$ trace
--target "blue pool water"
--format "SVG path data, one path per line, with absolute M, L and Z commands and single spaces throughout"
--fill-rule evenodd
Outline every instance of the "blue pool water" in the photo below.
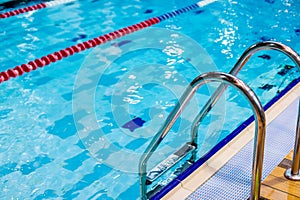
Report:
M 256 42 L 264 40 L 271 40 L 284 43 L 299 51 L 300 25 L 298 21 L 300 3 L 295 1 L 268 0 L 257 3 L 244 1 L 218 1 L 208 6 L 165 21 L 154 26 L 70 57 L 46 67 L 1 84 L 0 117 L 1 122 L 0 133 L 0 199 L 137 199 L 139 195 L 137 168 L 137 162 L 150 140 L 160 127 L 188 83 L 200 73 L 217 70 L 228 72 L 246 48 Z M 1 20 L 0 35 L 2 39 L 0 62 L 1 71 L 43 56 L 69 46 L 193 3 L 174 0 L 167 3 L 157 0 L 149 2 L 143 1 L 112 1 L 79 1 L 24 14 Z M 264 105 L 297 76 L 295 67 L 286 57 L 276 52 L 264 51 L 253 57 L 239 75 L 256 93 Z M 250 109 L 234 90 L 229 89 L 225 97 L 202 124 L 198 157 L 200 157 L 251 115 Z M 150 168 L 178 149 L 183 143 L 189 140 L 190 122 L 213 90 L 215 85 L 201 90 L 158 150 L 157 154 L 150 163 Z M 2 13 L 13 8 L 2 8 Z

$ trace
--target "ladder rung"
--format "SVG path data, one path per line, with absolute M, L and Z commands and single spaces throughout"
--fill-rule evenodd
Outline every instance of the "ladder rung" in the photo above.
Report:
M 189 143 L 187 143 L 183 146 L 177 151 L 171 155 L 161 162 L 150 171 L 147 173 L 147 177 L 146 184 L 149 185 L 158 178 L 162 175 L 181 160 L 192 151 L 196 149 L 195 146 Z

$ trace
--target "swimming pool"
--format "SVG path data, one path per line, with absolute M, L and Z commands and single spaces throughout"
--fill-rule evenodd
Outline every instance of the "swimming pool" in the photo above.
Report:
M 3 83 L 0 117 L 2 124 L 1 128 L 0 155 L 1 198 L 18 198 L 41 199 L 45 198 L 86 199 L 138 199 L 139 191 L 137 168 L 137 160 L 172 108 L 188 83 L 200 73 L 213 70 L 229 71 L 243 51 L 255 42 L 267 39 L 282 42 L 299 51 L 299 25 L 297 21 L 299 3 L 293 2 L 267 0 L 259 5 L 245 1 L 219 1 L 205 7 L 196 9 L 148 28 L 69 57 L 48 66 Z M 134 1 L 129 3 L 125 1 L 91 1 L 75 1 L 0 20 L 3 25 L 0 34 L 5 42 L 1 47 L 0 66 L 2 71 L 75 44 L 194 3 L 173 1 L 168 4 L 157 1 L 148 2 Z M 290 82 L 297 77 L 295 68 L 289 60 L 277 53 L 268 51 L 257 55 L 239 75 L 259 96 L 264 105 Z M 213 111 L 200 128 L 205 135 L 200 137 L 202 145 L 198 157 L 204 154 L 215 144 L 232 131 L 250 115 L 250 110 L 232 89 L 226 95 L 225 118 L 218 109 Z M 198 109 L 190 109 L 182 117 L 174 132 L 181 130 L 179 134 L 169 134 L 165 144 L 158 152 L 159 157 L 152 161 L 153 165 L 166 157 L 184 143 L 188 138 L 188 125 Z M 211 90 L 203 89 L 192 104 L 201 107 Z M 135 122 L 136 126 L 130 126 L 130 122 Z M 208 125 L 212 120 L 217 123 Z M 235 109 L 239 112 L 227 112 Z M 221 126 L 214 126 L 221 121 Z M 91 114 L 89 109 L 93 105 Z

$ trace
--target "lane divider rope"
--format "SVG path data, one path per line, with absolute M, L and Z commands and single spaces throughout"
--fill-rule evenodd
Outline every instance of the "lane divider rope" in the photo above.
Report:
M 70 56 L 76 53 L 78 53 L 90 48 L 103 44 L 107 42 L 123 36 L 145 28 L 161 22 L 165 20 L 193 10 L 196 8 L 205 6 L 217 0 L 205 0 L 200 2 L 199 2 L 183 8 L 164 14 L 160 16 L 149 19 L 144 21 L 103 35 L 89 40 L 55 52 L 29 62 L 27 64 L 23 64 L 7 70 L 0 72 L 0 83 L 4 82 L 10 79 L 24 74 L 37 69 L 37 68 L 41 68 L 62 59 Z
M 52 0 L 54 1 L 44 2 L 46 3 L 41 3 L 26 7 L 17 9 L 15 10 L 9 11 L 4 13 L 0 13 L 0 19 L 3 18 L 7 18 L 24 13 L 33 11 L 41 9 L 48 7 L 56 6 L 59 5 L 75 1 L 73 0 Z

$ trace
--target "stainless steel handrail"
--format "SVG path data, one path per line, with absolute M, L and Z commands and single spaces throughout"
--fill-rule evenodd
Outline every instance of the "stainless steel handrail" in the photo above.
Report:
M 295 50 L 294 50 L 288 46 L 285 45 L 277 42 L 270 41 L 266 41 L 264 42 L 259 42 L 253 45 L 246 50 L 242 55 L 234 66 L 229 73 L 235 76 L 236 76 L 251 57 L 253 55 L 257 52 L 263 50 L 275 50 L 283 53 L 289 57 L 296 65 L 300 72 L 300 57 Z M 194 120 L 192 126 L 192 139 L 191 143 L 194 144 L 196 143 L 198 135 L 198 129 L 201 122 L 204 118 L 217 102 L 222 94 L 226 90 L 227 86 L 223 84 L 221 84 L 211 96 L 211 97 L 201 110 Z M 251 191 L 251 195 L 250 199 L 259 199 L 259 193 L 261 192 Z M 300 162 L 299 159 L 298 161 L 294 161 L 296 162 Z
M 146 149 L 139 162 L 140 191 L 140 196 L 143 200 L 147 199 L 146 175 L 147 173 L 147 163 L 149 159 L 172 127 L 183 110 L 195 93 L 201 86 L 210 82 L 218 82 L 225 83 L 231 85 L 237 89 L 246 97 L 249 102 L 254 113 L 256 129 L 255 130 L 255 137 L 256 139 L 254 143 L 255 147 L 254 149 L 253 166 L 252 178 L 253 182 L 252 187 L 252 191 L 257 191 L 259 195 L 260 189 L 263 159 L 264 145 L 266 128 L 265 121 L 265 115 L 262 107 L 257 97 L 253 91 L 244 83 L 240 80 L 232 75 L 220 72 L 210 72 L 199 76 L 193 80 L 185 91 L 172 111 L 167 118 L 165 122 L 161 128 L 154 137 Z
M 299 98 L 298 107 L 298 112 L 296 130 L 295 141 L 294 148 L 293 159 L 291 168 L 287 169 L 285 172 L 284 176 L 290 180 L 296 181 L 300 181 L 300 172 L 299 167 L 300 169 L 300 100 Z

